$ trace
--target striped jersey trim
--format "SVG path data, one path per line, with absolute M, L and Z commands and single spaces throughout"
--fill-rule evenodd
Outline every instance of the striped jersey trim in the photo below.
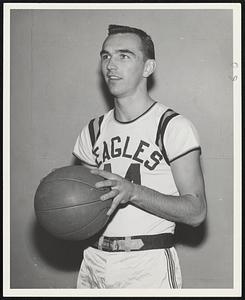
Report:
M 175 112 L 171 109 L 168 109 L 162 116 L 160 119 L 158 126 L 156 137 L 156 141 L 155 142 L 156 144 L 160 149 L 167 164 L 170 165 L 170 162 L 168 158 L 164 144 L 164 136 L 166 129 L 167 126 L 171 119 L 179 115 L 179 114 Z
M 101 125 L 104 118 L 104 115 L 103 115 L 98 118 L 95 118 L 90 121 L 88 126 L 91 142 L 93 148 L 95 144 L 100 134 L 101 130 Z
M 142 117 L 146 114 L 155 106 L 157 102 L 155 101 L 147 110 L 140 115 L 134 119 L 129 121 L 121 121 L 117 119 L 115 113 L 115 108 L 114 111 L 114 120 L 119 123 L 122 124 L 129 124 L 134 122 Z
M 198 151 L 199 149 L 201 155 L 201 147 L 199 146 L 194 148 L 193 148 L 185 152 L 180 155 L 178 155 L 178 156 L 173 158 L 169 161 L 170 163 L 178 159 L 179 158 L 184 156 L 193 151 Z
M 168 276 L 169 284 L 170 288 L 174 289 L 178 288 L 178 285 L 176 280 L 175 269 L 175 263 L 170 249 L 164 249 L 165 251 L 166 258 L 167 262 L 167 266 Z

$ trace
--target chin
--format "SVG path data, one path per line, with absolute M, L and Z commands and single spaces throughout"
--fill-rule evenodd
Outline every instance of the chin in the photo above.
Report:
M 112 96 L 117 97 L 121 97 L 126 93 L 112 88 L 110 89 L 109 87 L 109 90 L 112 95 Z

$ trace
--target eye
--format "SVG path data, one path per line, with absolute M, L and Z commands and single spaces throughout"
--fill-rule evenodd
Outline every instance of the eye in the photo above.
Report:
M 106 60 L 109 59 L 110 56 L 109 55 L 105 53 L 106 54 L 102 54 L 101 57 L 102 60 Z
M 129 59 L 130 58 L 129 55 L 127 55 L 123 53 L 121 53 L 120 56 L 121 59 Z

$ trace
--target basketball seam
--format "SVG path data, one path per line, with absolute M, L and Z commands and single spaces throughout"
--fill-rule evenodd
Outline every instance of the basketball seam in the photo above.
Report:
M 106 191 L 109 189 L 107 188 L 97 188 L 93 186 L 88 183 L 81 180 L 68 178 L 63 177 L 65 178 L 56 178 L 52 180 L 48 180 L 44 182 L 43 183 L 43 184 L 50 183 L 56 181 L 60 181 L 64 180 L 78 182 L 82 183 L 90 187 L 95 190 L 100 191 Z M 73 207 L 79 206 L 82 204 L 76 204 L 78 205 L 68 206 L 63 206 L 58 208 L 44 209 L 38 209 L 39 212 L 50 211 L 60 209 L 68 208 Z M 93 201 L 82 205 L 84 205 L 94 203 L 98 201 L 97 199 L 96 201 Z M 109 198 L 108 200 L 110 200 Z
M 106 209 L 104 208 L 100 210 L 94 219 L 83 227 L 77 230 L 71 231 L 73 232 L 65 233 L 58 236 L 62 237 L 66 236 L 72 234 L 73 234 L 85 229 L 97 220 L 101 214 Z M 107 222 L 106 220 L 105 224 Z
M 56 181 L 60 181 L 64 180 L 71 181 L 79 182 L 89 186 L 95 189 L 96 189 L 95 187 L 88 183 L 78 179 L 65 178 L 66 177 L 62 178 L 55 178 L 52 180 L 48 180 L 42 183 L 45 183 L 43 184 L 52 182 Z
M 77 182 L 82 183 L 96 190 L 101 191 L 105 190 L 105 191 L 109 189 L 105 187 L 97 188 L 94 186 L 88 183 L 78 179 L 64 178 L 56 178 L 52 180 L 48 180 L 44 182 L 43 183 L 43 184 L 50 183 L 56 181 L 60 181 L 64 180 Z
M 38 212 L 44 212 L 56 210 L 67 209 L 76 207 L 81 206 L 83 206 L 90 205 L 99 201 L 103 201 L 101 200 L 97 200 L 90 202 L 86 203 L 78 204 L 70 206 L 64 206 L 56 208 L 54 207 L 55 208 L 45 209 L 37 209 Z M 103 200 L 105 201 L 112 200 L 110 199 L 106 199 L 108 200 Z

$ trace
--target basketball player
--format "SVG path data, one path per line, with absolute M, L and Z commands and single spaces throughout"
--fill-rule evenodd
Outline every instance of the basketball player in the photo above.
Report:
M 147 79 L 154 71 L 156 66 L 153 41 L 143 30 L 125 26 L 110 25 L 108 37 L 104 41 L 100 54 L 102 72 L 110 93 L 114 96 L 114 108 L 104 115 L 90 121 L 78 137 L 74 149 L 74 155 L 80 159 L 84 164 L 92 168 L 91 172 L 103 176 L 105 180 L 95 184 L 97 188 L 110 187 L 110 191 L 101 197 L 101 201 L 114 198 L 108 213 L 110 220 L 99 238 L 90 246 L 84 250 L 84 255 L 77 281 L 77 288 L 182 288 L 181 272 L 178 258 L 174 245 L 175 222 L 180 222 L 194 226 L 198 226 L 206 218 L 206 204 L 204 182 L 200 164 L 200 156 L 201 150 L 197 132 L 192 123 L 183 116 L 150 97 L 147 90 Z

